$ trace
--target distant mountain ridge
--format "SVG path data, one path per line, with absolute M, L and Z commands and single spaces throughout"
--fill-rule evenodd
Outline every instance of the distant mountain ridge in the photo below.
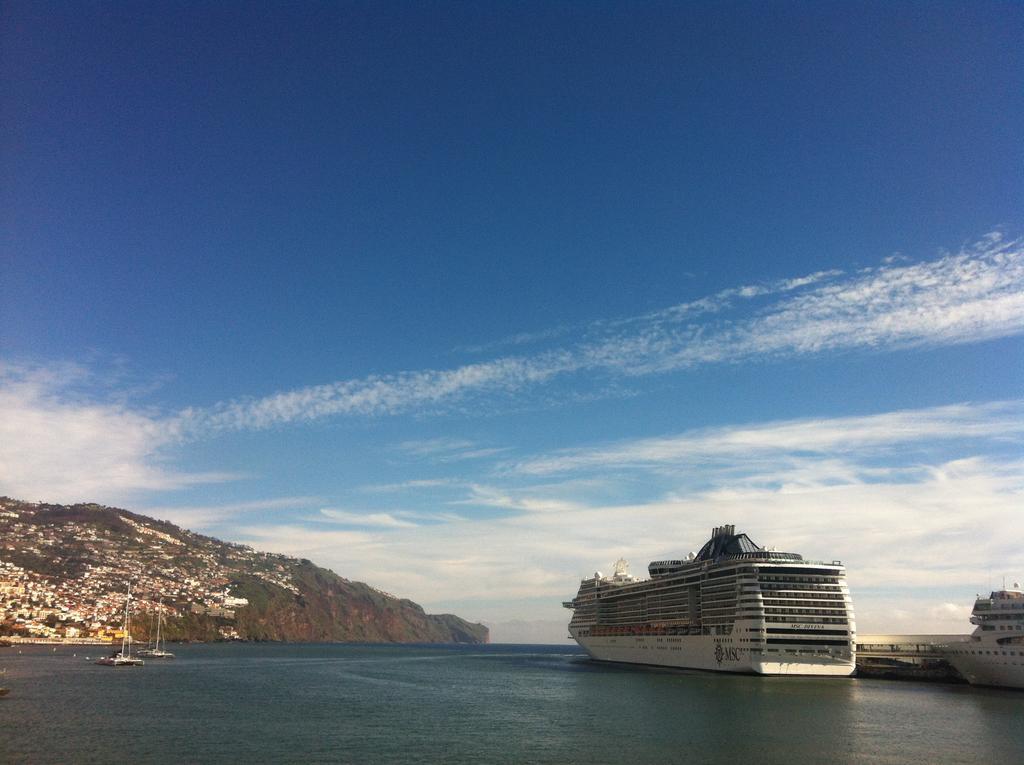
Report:
M 0 633 L 47 637 L 98 637 L 113 635 L 120 625 L 127 581 L 133 581 L 134 639 L 148 639 L 154 615 L 159 607 L 165 611 L 164 634 L 168 639 L 201 640 L 226 639 L 317 642 L 427 642 L 488 643 L 488 628 L 451 614 L 431 615 L 411 600 L 398 598 L 364 583 L 348 580 L 307 560 L 263 552 L 195 533 L 127 510 L 93 504 L 62 505 L 25 502 L 4 497 L 0 499 Z

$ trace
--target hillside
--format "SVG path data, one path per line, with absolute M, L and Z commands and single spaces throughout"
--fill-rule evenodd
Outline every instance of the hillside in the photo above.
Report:
M 66 505 L 36 504 L 0 497 L 0 634 L 20 634 L 38 637 L 107 638 L 119 636 L 128 581 L 133 582 L 133 638 L 147 640 L 158 608 L 164 610 L 164 634 L 171 640 L 205 640 L 228 639 L 288 641 L 431 642 L 483 643 L 488 641 L 488 629 L 450 614 L 429 615 L 417 604 L 338 575 L 311 562 L 221 541 L 125 510 L 93 504 Z

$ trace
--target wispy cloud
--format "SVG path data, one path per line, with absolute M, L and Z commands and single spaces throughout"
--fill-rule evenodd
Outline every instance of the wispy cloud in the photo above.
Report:
M 559 512 L 576 510 L 581 507 L 580 503 L 565 500 L 548 496 L 540 496 L 527 492 L 503 490 L 494 487 L 477 484 L 471 484 L 469 496 L 458 500 L 454 500 L 449 504 L 460 505 L 481 506 L 523 511 L 528 512 Z
M 579 324 L 544 329 L 534 332 L 522 332 L 488 343 L 469 346 L 461 346 L 454 350 L 472 354 L 479 354 L 496 350 L 503 347 L 533 345 L 538 343 L 555 339 L 583 329 L 589 325 Z
M 319 385 L 257 399 L 243 399 L 222 404 L 209 409 L 186 409 L 176 418 L 176 426 L 181 432 L 196 436 L 224 430 L 261 429 L 284 423 L 316 420 L 325 416 L 391 414 L 409 411 L 413 408 L 442 405 L 474 391 L 509 392 L 544 382 L 573 367 L 573 361 L 568 354 L 549 354 L 540 359 L 508 358 L 446 370 L 430 370 Z
M 393 414 L 444 408 L 472 396 L 510 395 L 559 380 L 585 387 L 617 378 L 629 379 L 712 364 L 739 363 L 753 359 L 794 357 L 848 349 L 898 349 L 956 344 L 1018 334 L 1024 331 L 1024 243 L 993 234 L 957 253 L 917 264 L 888 263 L 851 274 L 825 271 L 763 285 L 749 285 L 728 289 L 711 296 L 633 318 L 595 321 L 573 342 L 531 355 L 509 356 L 446 370 L 424 370 L 329 383 L 257 398 L 238 399 L 209 408 L 184 410 L 174 421 L 174 428 L 192 436 L 226 430 L 256 429 L 332 416 Z
M 365 527 L 404 528 L 411 528 L 420 525 L 405 517 L 386 512 L 368 512 L 364 513 L 341 510 L 333 508 L 324 508 L 319 511 L 321 516 L 331 521 L 347 525 Z
M 724 460 L 750 465 L 767 455 L 793 453 L 836 455 L 871 449 L 894 448 L 914 442 L 1006 438 L 1021 439 L 1024 435 L 1024 400 L 975 404 L 960 404 L 863 416 L 777 421 L 753 425 L 706 428 L 667 437 L 637 439 L 581 449 L 565 449 L 507 465 L 506 470 L 517 473 L 541 475 L 595 469 L 693 465 Z
M 245 525 L 238 528 L 239 542 L 259 549 L 315 559 L 319 565 L 333 566 L 350 576 L 352 566 L 345 566 L 338 552 L 357 545 L 366 554 L 372 554 L 373 550 L 381 551 L 385 547 L 370 532 L 353 530 L 325 530 L 298 524 Z M 330 556 L 316 554 L 326 550 L 332 551 Z M 367 580 L 377 584 L 383 580 Z
M 397 445 L 398 449 L 409 454 L 420 456 L 430 456 L 461 451 L 475 447 L 474 442 L 463 439 L 443 438 L 404 441 Z
M 799 277 L 743 286 L 727 288 L 712 295 L 632 317 L 600 320 L 589 325 L 591 330 L 599 330 L 632 326 L 664 326 L 695 318 L 702 315 L 723 313 L 741 303 L 757 298 L 785 293 L 838 277 L 844 273 L 839 270 L 825 270 Z
M 409 491 L 420 491 L 424 489 L 441 489 L 461 486 L 466 483 L 462 480 L 447 478 L 431 478 L 427 479 L 415 479 L 392 483 L 380 484 L 370 484 L 360 487 L 360 491 L 371 494 L 378 493 L 391 493 Z
M 558 338 L 575 334 L 583 338 L 599 336 L 610 329 L 641 325 L 654 325 L 681 321 L 702 315 L 721 312 L 732 306 L 737 301 L 786 292 L 843 274 L 838 270 L 825 270 L 800 277 L 724 289 L 715 294 L 636 316 L 603 319 L 531 332 L 518 333 L 492 343 L 457 349 L 473 353 L 480 353 L 502 347 L 535 345 Z
M 218 504 L 153 506 L 139 508 L 139 512 L 158 519 L 170 521 L 178 525 L 195 530 L 207 529 L 230 520 L 236 520 L 241 516 L 268 511 L 290 511 L 301 510 L 316 504 L 320 501 L 317 497 L 297 496 Z
M 501 453 L 509 451 L 509 447 L 491 447 L 483 446 L 471 440 L 441 437 L 432 439 L 405 441 L 397 445 L 397 449 L 411 456 L 420 457 L 442 462 L 450 462 L 491 457 Z

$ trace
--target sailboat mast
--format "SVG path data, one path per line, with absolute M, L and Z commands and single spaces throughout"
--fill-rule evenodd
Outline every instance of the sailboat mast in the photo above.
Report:
M 159 600 L 158 609 L 157 627 L 156 642 L 156 650 L 159 651 L 160 649 L 161 632 L 162 618 L 162 595 Z
M 126 644 L 127 643 L 129 652 L 130 650 L 130 641 L 128 638 L 128 632 L 130 628 L 129 611 L 131 596 L 131 583 L 129 580 L 125 608 L 125 613 L 124 617 L 121 654 L 125 656 Z

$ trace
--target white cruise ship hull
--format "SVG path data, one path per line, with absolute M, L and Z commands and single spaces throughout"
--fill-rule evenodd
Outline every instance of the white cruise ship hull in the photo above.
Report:
M 745 674 L 809 676 L 850 676 L 855 670 L 854 658 L 839 656 L 809 655 L 805 657 L 765 657 L 760 653 L 737 647 L 713 636 L 687 636 L 658 638 L 647 636 L 577 636 L 576 640 L 593 659 L 608 662 Z
M 1024 689 L 1024 651 L 1020 651 L 1021 656 L 1003 656 L 1000 651 L 995 651 L 996 655 L 982 655 L 960 654 L 947 655 L 947 659 L 960 674 L 972 685 L 976 685 Z

